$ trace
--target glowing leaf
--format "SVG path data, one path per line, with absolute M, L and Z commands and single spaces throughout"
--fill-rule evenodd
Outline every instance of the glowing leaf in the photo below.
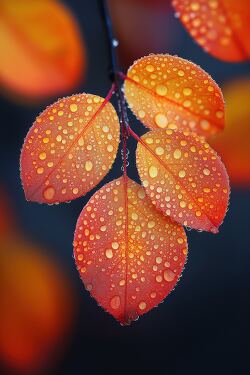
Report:
M 95 193 L 83 210 L 77 222 L 74 244 L 74 252 L 77 266 L 86 288 L 102 307 L 123 324 L 128 324 L 160 303 L 170 292 L 174 287 L 182 271 L 186 259 L 187 245 L 184 229 L 164 216 L 155 209 L 141 186 L 129 179 L 122 177 L 107 184 Z
M 191 130 L 201 135 L 208 136 L 223 129 L 224 125 L 224 104 L 221 91 L 217 85 L 208 74 L 196 65 L 188 61 L 175 56 L 165 55 L 149 55 L 138 60 L 132 65 L 128 71 L 125 86 L 125 92 L 126 98 L 131 109 L 144 125 L 152 129 L 166 128 L 184 130 Z
M 0 291 L 1 295 L 0 324 L 0 360 L 9 369 L 8 373 L 36 374 L 41 373 L 46 373 L 45 368 L 55 364 L 55 358 L 60 355 L 64 345 L 67 341 L 72 325 L 75 305 L 70 284 L 61 269 L 46 255 L 46 251 L 39 248 L 22 237 L 10 235 L 4 237 L 0 236 L 0 253 L 1 275 Z
M 227 105 L 226 106 L 226 124 L 225 131 L 217 137 L 211 140 L 211 144 L 214 148 L 221 156 L 227 167 L 231 182 L 237 186 L 250 186 L 250 160 L 249 156 L 250 144 L 250 129 L 249 125 L 250 119 L 250 108 L 249 104 L 250 92 L 250 77 L 246 77 L 239 80 L 230 82 L 224 87 L 224 91 Z
M 250 0 L 173 0 L 173 5 L 184 25 L 196 42 L 212 55 L 220 59 L 228 61 L 241 61 L 248 60 L 250 56 L 250 46 L 248 37 L 250 30 Z
M 27 200 L 43 203 L 51 203 L 67 201 L 76 198 L 85 194 L 98 184 L 107 173 L 111 167 L 116 155 L 119 142 L 119 121 L 113 106 L 107 100 L 95 95 L 85 94 L 81 94 L 62 99 L 47 108 L 36 120 L 26 137 L 21 156 L 21 176 Z
M 186 226 L 197 229 L 209 231 L 216 233 L 224 218 L 227 208 L 229 196 L 229 186 L 228 177 L 224 166 L 219 158 L 216 154 L 205 141 L 203 137 L 200 137 L 190 132 L 181 132 L 169 130 L 158 130 L 149 132 L 143 136 L 138 144 L 137 151 L 137 164 L 140 177 L 148 195 L 155 206 L 176 221 Z
M 60 2 L 52 0 L 38 0 L 34 1 L 30 0 L 1 0 L 0 9 L 0 43 L 1 47 L 0 62 L 0 83 L 8 89 L 19 95 L 24 95 L 32 98 L 50 96 L 68 91 L 79 83 L 83 72 L 85 71 L 85 53 L 83 41 L 81 39 L 77 25 L 75 20 L 67 8 L 64 7 Z

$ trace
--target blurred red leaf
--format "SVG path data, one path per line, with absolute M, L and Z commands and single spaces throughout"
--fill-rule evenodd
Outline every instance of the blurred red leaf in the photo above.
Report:
M 133 61 L 144 55 L 149 53 L 162 51 L 170 48 L 173 41 L 170 37 L 169 30 L 175 25 L 171 23 L 172 15 L 170 2 L 163 0 L 127 0 L 125 1 L 109 0 L 112 19 L 114 25 L 115 33 L 119 42 L 118 51 L 120 60 L 124 68 L 130 66 Z
M 39 98 L 59 94 L 70 90 L 78 84 L 85 70 L 85 48 L 75 20 L 69 10 L 59 2 L 54 0 L 1 0 L 0 9 L 0 43 L 1 47 L 0 58 L 0 84 L 8 90 L 12 91 L 16 94 L 31 98 Z
M 142 183 L 153 204 L 165 214 L 179 223 L 192 228 L 217 233 L 226 213 L 229 196 L 229 183 L 227 174 L 224 166 L 219 158 L 216 154 L 205 141 L 203 137 L 200 137 L 190 132 L 179 132 L 170 130 L 165 130 L 151 131 L 142 136 L 138 144 L 136 156 L 137 166 Z
M 112 166 L 118 149 L 120 128 L 118 118 L 114 108 L 108 100 L 91 94 L 78 94 L 61 100 L 50 106 L 36 119 L 25 140 L 21 155 L 21 176 L 24 189 L 27 200 L 35 201 L 41 203 L 52 203 L 69 201 L 85 194 L 97 185 L 108 172 Z
M 157 305 L 169 294 L 176 284 L 185 264 L 187 249 L 186 235 L 183 228 L 164 216 L 154 208 L 141 186 L 126 177 L 122 177 L 107 184 L 95 193 L 81 213 L 77 223 L 74 241 L 74 251 L 77 267 L 86 288 L 102 307 L 106 310 L 122 324 L 128 324 Z
M 173 5 L 182 22 L 191 35 L 196 41 L 200 45 L 208 52 L 212 55 L 220 59 L 228 61 L 242 61 L 250 59 L 250 45 L 249 41 L 250 25 L 250 4 L 249 0 L 173 0 Z
M 249 156 L 250 144 L 250 129 L 249 125 L 250 121 L 250 108 L 249 104 L 250 92 L 250 77 L 246 77 L 227 83 L 224 88 L 223 91 L 225 95 L 226 105 L 226 122 L 225 131 L 217 137 L 211 139 L 211 143 L 215 150 L 218 151 L 227 167 L 231 182 L 236 186 L 250 186 L 250 160 Z
M 208 136 L 222 130 L 224 126 L 224 103 L 222 94 L 220 89 L 208 74 L 198 66 L 184 59 L 174 56 L 159 54 L 157 55 L 149 55 L 138 60 L 129 68 L 125 85 L 125 96 L 132 111 L 143 124 L 152 129 L 166 128 L 184 130 L 191 130 L 201 135 Z
M 25 373 L 37 373 L 48 366 L 54 364 L 68 337 L 69 329 L 72 323 L 74 304 L 69 284 L 63 273 L 50 258 L 45 255 L 45 251 L 19 236 L 8 235 L 0 237 L 0 263 L 1 275 L 0 292 L 1 298 L 0 321 L 0 356 L 7 367 Z

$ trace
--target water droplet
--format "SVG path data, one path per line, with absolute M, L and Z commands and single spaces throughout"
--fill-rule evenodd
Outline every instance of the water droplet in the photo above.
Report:
M 184 178 L 186 176 L 186 172 L 184 170 L 180 170 L 179 172 L 179 176 L 180 178 Z
M 45 160 L 46 158 L 46 154 L 47 153 L 43 152 L 39 154 L 39 159 L 41 160 Z
M 149 72 L 153 72 L 154 70 L 154 66 L 150 64 L 146 66 L 146 70 Z
M 168 122 L 167 118 L 164 114 L 160 113 L 157 113 L 155 117 L 155 122 L 157 126 L 161 128 L 165 128 L 167 126 Z
M 112 41 L 113 48 L 114 46 L 115 48 L 118 47 L 119 43 L 117 39 L 114 38 Z
M 175 159 L 180 159 L 182 154 L 180 149 L 177 149 L 175 150 L 173 155 Z
M 157 177 L 158 173 L 158 171 L 157 167 L 156 167 L 152 165 L 152 166 L 149 167 L 149 174 L 151 178 L 153 178 Z
M 37 173 L 39 174 L 43 174 L 44 170 L 44 168 L 40 167 L 38 168 L 37 169 Z
M 208 168 L 204 168 L 203 171 L 204 175 L 208 176 L 209 174 L 210 176 L 210 170 Z
M 79 109 L 78 108 L 77 104 L 71 104 L 70 107 L 71 112 L 75 112 Z
M 169 282 L 174 280 L 175 276 L 175 274 L 172 270 L 168 269 L 164 271 L 164 275 L 163 275 L 165 280 Z
M 164 85 L 157 85 L 156 88 L 156 93 L 161 96 L 165 96 L 166 95 L 168 90 L 166 86 Z
M 146 308 L 146 303 L 142 301 L 142 302 L 139 303 L 139 307 L 141 310 L 145 310 Z
M 85 167 L 86 171 L 91 171 L 93 167 L 93 163 L 90 161 L 86 161 L 85 163 Z
M 156 154 L 159 155 L 159 156 L 164 154 L 164 149 L 161 147 L 157 147 L 155 150 Z
M 55 189 L 52 187 L 48 187 L 44 190 L 43 195 L 46 200 L 52 200 L 54 198 L 55 194 Z
M 111 299 L 110 304 L 111 308 L 116 310 L 117 309 L 121 306 L 120 305 L 121 301 L 119 296 L 115 296 Z
M 190 96 L 192 93 L 192 89 L 187 87 L 183 89 L 183 94 L 186 96 Z
M 105 252 L 106 257 L 109 259 L 111 259 L 113 257 L 113 253 L 112 249 L 107 249 Z

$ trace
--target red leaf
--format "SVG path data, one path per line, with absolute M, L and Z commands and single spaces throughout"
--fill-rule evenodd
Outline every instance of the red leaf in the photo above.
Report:
M 1 295 L 0 324 L 0 353 L 1 361 L 10 369 L 7 373 L 38 374 L 47 373 L 45 369 L 54 364 L 68 338 L 72 325 L 75 306 L 71 286 L 61 269 L 46 255 L 46 251 L 29 242 L 22 237 L 8 234 L 0 237 L 0 253 L 1 275 L 0 291 Z
M 104 99 L 98 96 L 87 94 L 81 94 L 62 99 L 47 108 L 36 120 L 26 137 L 21 156 L 21 176 L 27 200 L 35 201 L 41 203 L 52 203 L 68 201 L 84 195 L 98 184 L 110 169 L 116 156 L 119 142 L 119 121 L 113 106 L 108 101 L 108 97 Z
M 132 111 L 144 125 L 152 129 L 166 128 L 182 130 L 191 130 L 201 135 L 208 136 L 222 130 L 224 126 L 224 103 L 221 91 L 217 85 L 206 72 L 196 65 L 188 61 L 175 56 L 165 55 L 149 55 L 138 60 L 129 68 L 125 85 L 125 96 Z
M 227 208 L 229 196 L 229 186 L 228 177 L 224 166 L 219 158 L 213 150 L 208 145 L 203 138 L 189 132 L 180 132 L 169 130 L 160 130 L 149 132 L 140 138 L 137 149 L 137 165 L 140 177 L 148 195 L 151 199 L 153 204 L 167 215 L 179 223 L 192 228 L 208 231 L 216 233 L 224 218 Z
M 102 307 L 123 324 L 128 324 L 160 303 L 170 292 L 174 287 L 180 276 L 186 259 L 187 245 L 184 229 L 157 211 L 146 196 L 143 188 L 132 180 L 122 177 L 107 184 L 92 197 L 81 213 L 77 223 L 74 241 L 74 251 L 77 267 L 86 288 Z
M 250 23 L 250 0 L 173 0 L 173 5 L 182 22 L 190 34 L 203 49 L 212 55 L 220 59 L 228 61 L 241 61 L 248 60 L 250 56 L 250 45 L 249 41 Z
M 41 0 L 32 1 L 30 0 L 1 0 L 0 11 L 0 43 L 1 47 L 0 64 L 0 81 L 3 86 L 17 94 L 31 98 L 30 99 L 51 96 L 68 91 L 78 84 L 85 70 L 85 52 L 84 43 L 80 35 L 76 21 L 70 12 L 61 2 L 52 0 L 47 1 Z

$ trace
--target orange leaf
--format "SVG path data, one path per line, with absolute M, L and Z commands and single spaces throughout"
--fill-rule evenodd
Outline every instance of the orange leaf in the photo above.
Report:
M 79 83 L 83 72 L 85 71 L 85 52 L 84 45 L 74 18 L 68 9 L 64 7 L 61 3 L 53 0 L 38 0 L 34 1 L 30 0 L 1 0 L 0 9 L 0 43 L 1 47 L 0 62 L 0 83 L 13 92 L 18 94 L 33 98 L 50 96 L 71 90 L 74 87 Z
M 224 166 L 219 158 L 213 150 L 208 145 L 203 138 L 189 132 L 180 132 L 169 130 L 150 131 L 141 138 L 137 148 L 137 165 L 140 177 L 148 195 L 155 206 L 176 221 L 191 228 L 209 231 L 217 233 L 218 229 L 224 218 L 227 208 L 229 196 L 229 186 L 228 177 Z
M 223 129 L 224 125 L 224 104 L 221 91 L 217 85 L 208 74 L 196 65 L 188 61 L 175 56 L 165 55 L 158 55 L 146 56 L 135 62 L 128 71 L 125 86 L 125 92 L 126 98 L 131 109 L 143 124 L 152 129 L 166 128 L 184 130 L 191 130 L 201 135 L 208 136 Z
M 41 203 L 51 203 L 68 201 L 81 196 L 85 194 L 97 185 L 110 169 L 116 156 L 119 142 L 119 121 L 113 106 L 106 99 L 90 94 L 81 94 L 62 99 L 50 106 L 36 119 L 25 140 L 21 155 L 21 176 L 27 200 L 35 201 Z
M 250 56 L 250 46 L 248 37 L 250 30 L 250 4 L 249 0 L 173 0 L 173 5 L 182 22 L 190 34 L 205 51 L 220 59 L 228 61 L 241 61 L 248 60 Z
M 92 197 L 81 213 L 77 223 L 74 242 L 74 252 L 77 266 L 86 288 L 102 307 L 106 310 L 122 324 L 128 324 L 160 303 L 170 292 L 175 286 L 182 271 L 186 259 L 187 249 L 186 235 L 183 228 L 158 212 L 147 197 L 142 187 L 128 178 L 122 177 L 107 184 Z
M 54 363 L 55 359 L 60 353 L 67 341 L 73 320 L 74 306 L 74 298 L 72 298 L 72 291 L 67 279 L 61 269 L 45 255 L 45 251 L 19 236 L 8 235 L 0 238 L 0 253 L 1 275 L 0 291 L 1 295 L 0 324 L 0 357 L 7 367 L 24 374 L 32 374 L 45 373 L 44 368 Z
M 217 137 L 211 140 L 211 144 L 220 154 L 227 167 L 231 182 L 237 186 L 250 186 L 250 160 L 249 156 L 250 144 L 250 129 L 249 125 L 250 119 L 250 108 L 249 104 L 250 92 L 250 77 L 246 77 L 239 80 L 229 82 L 224 88 L 226 103 L 226 124 L 225 131 Z

